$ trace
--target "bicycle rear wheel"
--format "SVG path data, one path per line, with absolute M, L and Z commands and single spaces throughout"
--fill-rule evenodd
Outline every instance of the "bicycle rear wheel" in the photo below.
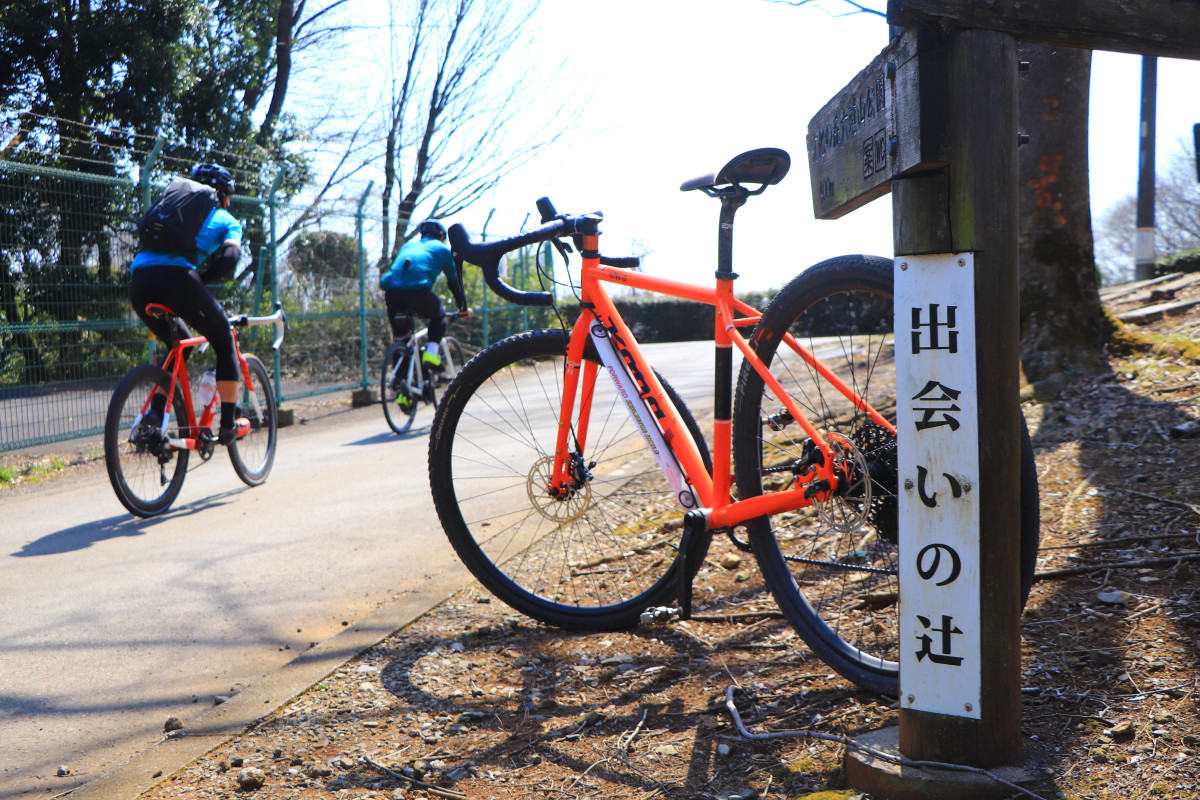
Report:
M 242 385 L 235 417 L 248 419 L 250 425 L 248 433 L 228 445 L 229 455 L 234 469 L 239 478 L 249 486 L 261 485 L 267 478 L 273 465 L 277 441 L 277 413 L 274 389 L 269 375 L 261 360 L 248 353 L 245 357 L 254 386 L 253 393 Z
M 139 421 L 144 404 L 156 388 L 169 389 L 172 379 L 168 373 L 156 366 L 145 364 L 134 368 L 119 383 L 110 401 L 105 420 L 104 445 L 106 467 L 110 482 L 121 504 L 134 515 L 146 518 L 161 514 L 169 508 L 181 490 L 189 458 L 189 451 L 171 449 L 157 427 Z M 186 404 L 177 386 L 166 438 L 185 438 L 190 432 L 179 427 L 179 422 L 187 420 Z
M 747 521 L 747 531 L 760 569 L 779 606 L 803 640 L 833 669 L 863 688 L 890 694 L 898 692 L 899 622 L 897 465 L 895 435 L 870 420 L 781 341 L 788 332 L 894 425 L 896 409 L 896 383 L 893 344 L 892 261 L 871 256 L 844 256 L 810 267 L 782 290 L 765 312 L 752 341 L 758 355 L 818 430 L 840 444 L 849 468 L 864 479 L 843 496 L 793 512 Z M 793 479 L 792 465 L 802 456 L 807 438 L 752 367 L 744 363 L 739 379 L 734 418 L 734 452 L 739 498 L 744 499 L 786 487 Z M 1036 477 L 1032 448 L 1024 431 L 1021 456 L 1021 590 L 1023 601 L 1031 585 L 1039 537 Z
M 404 341 L 393 341 L 386 351 L 382 364 L 380 397 L 385 418 L 392 431 L 399 435 L 406 434 L 411 427 L 415 418 L 419 398 L 413 398 L 408 394 L 407 383 L 409 368 L 408 363 L 398 364 L 406 353 L 411 360 L 415 353 L 409 351 L 408 343 Z M 407 400 L 407 407 L 400 406 L 401 400 Z
M 603 371 L 596 378 L 586 445 L 579 464 L 590 475 L 570 498 L 551 498 L 546 489 L 554 459 L 568 336 L 563 330 L 522 332 L 487 348 L 468 363 L 449 386 L 434 421 L 429 450 L 430 479 L 435 506 L 449 540 L 468 569 L 491 592 L 518 611 L 548 624 L 573 630 L 614 630 L 635 626 L 645 608 L 668 601 L 674 589 L 683 512 L 624 403 Z M 694 419 L 674 390 L 664 381 L 664 387 L 711 469 L 707 449 Z M 598 364 L 598 357 L 589 344 L 586 359 Z

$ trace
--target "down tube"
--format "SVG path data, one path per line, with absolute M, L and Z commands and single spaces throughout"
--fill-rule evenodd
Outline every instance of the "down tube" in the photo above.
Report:
M 603 325 L 593 320 L 589 327 L 589 333 L 599 355 L 616 386 L 634 422 L 641 432 L 673 489 L 680 505 L 687 509 L 699 508 L 698 494 L 688 481 L 674 455 L 635 388 L 622 360 L 616 351 Z

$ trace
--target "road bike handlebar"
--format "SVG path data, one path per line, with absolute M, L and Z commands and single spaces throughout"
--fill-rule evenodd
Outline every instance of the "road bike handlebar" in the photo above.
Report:
M 252 327 L 272 324 L 275 328 L 275 338 L 272 344 L 272 349 L 278 350 L 283 340 L 288 324 L 286 314 L 283 310 L 281 303 L 276 302 L 273 313 L 267 316 L 253 317 L 243 314 L 230 319 L 230 325 L 238 327 Z
M 578 248 L 583 236 L 600 234 L 599 225 L 604 216 L 599 212 L 580 215 L 557 214 L 552 203 L 546 198 L 540 198 L 536 204 L 544 222 L 541 227 L 506 238 L 487 242 L 471 242 L 465 228 L 460 224 L 453 224 L 448 231 L 448 241 L 460 272 L 463 261 L 474 264 L 482 270 L 489 287 L 500 296 L 516 305 L 539 306 L 553 305 L 553 293 L 522 291 L 506 283 L 499 273 L 500 262 L 506 254 L 532 244 L 553 241 L 562 252 L 566 246 L 557 240 L 567 236 L 573 237 Z M 613 258 L 600 256 L 600 263 L 609 266 L 630 269 L 638 267 L 641 262 L 635 257 Z

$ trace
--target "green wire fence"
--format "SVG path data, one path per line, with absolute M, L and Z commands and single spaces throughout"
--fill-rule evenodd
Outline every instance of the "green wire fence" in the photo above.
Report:
M 148 152 L 135 180 L 0 159 L 0 453 L 101 433 L 109 398 L 121 376 L 137 363 L 153 357 L 156 347 L 128 304 L 129 264 L 137 250 L 136 228 L 145 207 L 170 176 L 150 180 L 156 149 Z M 375 366 L 391 338 L 377 284 L 377 257 L 368 255 L 386 222 L 366 214 L 371 188 L 350 202 L 300 207 L 280 202 L 277 181 L 259 197 L 235 195 L 230 211 L 245 224 L 242 279 L 213 290 L 229 314 L 269 314 L 275 302 L 283 303 L 291 324 L 280 354 L 271 354 L 269 334 L 251 329 L 241 343 L 272 365 L 280 403 L 321 394 L 375 388 Z M 489 303 L 479 276 L 469 269 L 464 279 L 478 316 L 452 332 L 475 349 L 517 330 L 548 323 L 548 313 Z M 514 259 L 510 280 L 539 289 L 536 267 L 539 254 L 527 251 Z M 211 357 L 201 355 L 190 359 L 195 372 L 211 365 Z M 299 220 L 307 220 L 293 232 L 288 230 Z

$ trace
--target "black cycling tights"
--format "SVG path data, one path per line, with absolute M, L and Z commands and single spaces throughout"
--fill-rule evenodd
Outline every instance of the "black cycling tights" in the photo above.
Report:
M 188 329 L 188 325 L 207 338 L 216 356 L 216 377 L 218 381 L 237 381 L 239 374 L 233 339 L 228 320 L 222 308 L 203 284 L 197 271 L 174 266 L 147 266 L 133 272 L 130 296 L 134 312 L 161 341 L 170 342 L 175 338 L 185 338 L 192 335 Z M 147 315 L 145 308 L 148 303 L 159 303 L 172 309 L 176 314 L 177 329 L 172 331 L 169 321 Z
M 413 331 L 411 317 L 414 315 L 428 320 L 428 342 L 439 343 L 447 330 L 447 319 L 443 304 L 431 289 L 414 289 L 412 290 L 386 290 L 384 294 L 388 317 L 395 337 L 399 338 Z

